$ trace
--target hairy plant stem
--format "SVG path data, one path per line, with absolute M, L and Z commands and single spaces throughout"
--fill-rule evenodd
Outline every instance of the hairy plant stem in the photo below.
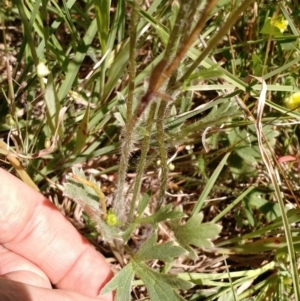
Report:
M 180 41 L 184 40 L 188 34 L 188 26 L 190 17 L 192 17 L 195 11 L 195 2 L 191 0 L 186 1 L 181 1 L 179 11 L 174 26 L 170 35 L 167 47 L 163 58 L 154 68 L 150 77 L 148 90 L 143 98 L 138 113 L 138 117 L 143 112 L 154 92 L 158 90 L 157 84 L 160 78 L 163 78 L 161 84 L 165 81 L 166 77 L 164 77 L 163 71 L 174 63 L 168 64 L 176 54 L 178 47 Z M 166 100 L 162 100 L 158 112 L 156 127 L 157 125 L 157 133 L 161 162 L 161 183 L 157 206 L 159 206 L 163 203 L 166 187 L 168 174 L 167 157 L 167 151 L 164 142 L 164 121 L 167 105 L 168 104 Z M 167 93 L 171 95 L 173 91 L 171 83 L 175 83 L 174 79 L 177 77 L 177 73 L 173 77 L 170 72 L 171 78 L 168 85 Z M 210 12 L 210 5 L 206 9 Z M 176 60 L 176 56 L 174 60 Z
M 136 76 L 136 47 L 138 16 L 139 8 L 138 4 L 138 0 L 134 0 L 133 4 L 130 27 L 129 59 L 129 75 L 128 90 L 127 109 L 126 118 L 127 122 L 123 134 L 123 142 L 121 148 L 121 152 L 120 163 L 118 173 L 118 178 L 117 189 L 113 206 L 117 217 L 120 222 L 126 223 L 128 219 L 128 216 L 126 216 L 126 207 L 127 203 L 124 197 L 125 185 L 129 159 L 132 148 L 133 142 L 133 138 L 135 129 L 136 121 L 133 117 L 133 98 L 135 86 L 134 84 L 134 80 Z
M 218 1 L 219 0 L 211 0 L 206 6 L 203 11 L 199 20 L 195 27 L 191 33 L 185 40 L 181 45 L 173 61 L 168 66 L 163 69 L 163 72 L 161 72 L 161 76 L 159 76 L 153 85 L 152 90 L 153 88 L 153 92 L 156 92 L 163 84 L 167 78 L 169 78 L 179 65 L 182 59 L 183 58 L 202 30 L 212 10 L 215 6 Z
M 157 137 L 160 155 L 160 165 L 161 173 L 160 178 L 159 193 L 156 208 L 157 210 L 163 204 L 167 183 L 168 173 L 167 152 L 167 151 L 164 140 L 164 120 L 167 106 L 168 102 L 162 99 L 158 110 L 156 126 L 157 130 Z
M 154 120 L 157 104 L 156 102 L 153 102 L 150 107 L 150 109 L 147 121 L 146 128 L 146 134 L 144 137 L 141 149 L 141 153 L 139 163 L 137 167 L 137 174 L 135 180 L 133 191 L 133 195 L 131 203 L 129 215 L 128 220 L 130 223 L 133 219 L 134 210 L 136 205 L 139 194 L 145 167 L 147 154 L 149 149 L 150 135 Z
M 130 120 L 132 121 L 127 123 L 123 132 L 123 141 L 121 147 L 121 153 L 118 172 L 117 188 L 114 201 L 113 208 L 116 215 L 119 221 L 125 224 L 127 220 L 126 215 L 126 201 L 124 197 L 125 193 L 125 188 L 126 178 L 128 166 L 128 162 L 132 148 L 133 142 L 133 136 L 135 128 L 135 123 L 133 122 L 134 118 Z
M 195 0 L 190 0 L 185 3 L 186 4 L 181 4 L 177 15 L 175 23 L 170 34 L 168 43 L 165 52 L 164 56 L 164 60 L 170 60 L 172 57 L 176 52 L 178 48 L 178 44 L 179 38 L 181 38 L 189 32 L 183 30 L 188 28 L 186 28 L 186 26 L 192 16 L 190 13 L 191 7 L 194 1 Z M 187 15 L 190 18 L 186 19 Z M 185 20 L 185 22 L 182 21 Z M 194 12 L 194 7 L 193 10 Z
M 168 171 L 169 171 L 167 155 L 167 149 L 165 144 L 164 123 L 165 118 L 168 110 L 167 109 L 169 103 L 165 100 L 161 100 L 160 106 L 158 112 L 157 120 L 156 124 L 158 141 L 160 154 L 161 164 L 161 169 L 159 193 L 156 210 L 163 204 L 164 200 L 165 194 L 167 187 Z M 173 87 L 176 81 L 177 76 L 178 72 L 176 70 L 170 78 L 166 90 L 167 94 L 172 95 L 174 91 L 173 92 Z
M 168 170 L 168 160 L 167 149 L 165 143 L 164 126 L 164 122 L 167 110 L 168 102 L 162 98 L 158 111 L 156 125 L 157 133 L 157 137 L 160 155 L 160 181 L 158 198 L 157 199 L 156 210 L 158 210 L 164 202 L 165 198 L 165 193 L 167 188 Z M 168 65 L 168 60 L 175 56 L 179 44 L 181 40 L 184 40 L 187 34 L 187 20 L 191 20 L 186 18 L 187 16 L 192 17 L 194 11 L 194 1 L 186 1 L 186 3 L 181 3 L 179 11 L 172 31 L 168 43 L 165 53 L 163 61 Z M 177 72 L 174 72 L 171 76 L 169 80 L 166 92 L 168 95 L 172 95 L 173 91 L 172 87 L 175 83 L 177 75 Z
M 234 24 L 240 16 L 254 0 L 245 0 L 231 16 L 225 23 L 221 29 L 220 29 L 210 41 L 207 46 L 199 56 L 189 68 L 182 77 L 181 77 L 176 85 L 176 88 L 180 87 L 182 84 L 192 73 L 209 53 L 219 42 L 225 36 L 227 32 Z
M 187 38 L 190 34 L 193 28 L 191 23 L 195 20 L 195 15 L 197 12 L 197 7 L 201 10 L 201 7 L 203 10 L 202 4 L 200 5 L 198 2 L 197 6 L 196 7 L 195 2 L 196 1 L 190 0 L 192 1 L 180 1 L 182 2 L 180 5 L 180 10 L 178 14 L 178 18 L 176 19 L 176 23 L 178 23 L 180 27 L 180 35 L 176 38 L 180 38 L 178 43 L 183 43 Z M 202 3 L 205 2 L 206 1 L 201 1 Z
M 171 77 L 172 73 L 176 70 L 186 53 L 197 38 L 204 26 L 212 10 L 216 4 L 218 0 L 211 0 L 206 6 L 203 11 L 199 20 L 195 27 L 192 31 L 190 35 L 181 43 L 179 49 L 176 54 L 174 58 L 170 60 L 170 57 L 164 56 L 162 60 L 153 68 L 151 75 L 149 79 L 149 84 L 148 89 L 146 93 L 143 97 L 141 101 L 137 116 L 140 116 L 143 112 L 145 108 L 154 96 L 158 94 L 158 91 L 167 79 Z M 168 43 L 167 50 L 168 48 L 168 53 L 175 48 L 171 47 L 171 43 Z M 171 34 L 172 40 L 177 40 L 177 36 L 175 34 Z M 180 27 L 176 26 L 174 30 L 178 31 Z M 183 20 L 175 20 L 179 22 Z

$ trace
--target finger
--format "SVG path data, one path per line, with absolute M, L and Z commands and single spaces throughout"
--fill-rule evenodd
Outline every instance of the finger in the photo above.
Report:
M 98 301 L 100 300 L 105 301 L 105 299 L 97 299 L 90 297 L 85 296 L 79 293 L 65 290 L 59 290 L 42 288 L 30 285 L 25 284 L 20 282 L 16 282 L 8 279 L 4 279 L 0 277 L 0 301 L 14 301 L 18 300 L 27 301 L 54 301 L 52 300 L 59 301 Z
M 56 208 L 52 203 L 48 201 L 45 197 L 33 190 L 25 184 L 0 168 L 0 183 L 1 187 L 0 194 L 0 223 L 2 230 L 0 233 L 0 243 L 6 248 L 15 252 L 31 261 L 45 272 L 53 284 L 60 288 L 77 291 L 90 296 L 97 296 L 106 282 L 112 277 L 112 273 L 104 258 L 88 243 Z M 112 299 L 111 295 L 108 300 Z
M 34 264 L 30 261 L 19 255 L 7 249 L 0 245 L 0 276 L 4 277 L 4 278 L 12 280 L 21 282 L 32 285 L 45 288 L 52 288 L 51 284 L 48 278 L 45 273 Z

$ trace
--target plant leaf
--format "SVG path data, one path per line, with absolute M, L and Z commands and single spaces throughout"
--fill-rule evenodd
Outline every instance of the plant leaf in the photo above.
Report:
M 211 240 L 216 238 L 220 232 L 222 228 L 221 226 L 216 224 L 210 223 L 202 223 L 203 218 L 203 214 L 199 213 L 198 215 L 194 215 L 187 221 L 185 225 L 181 226 L 178 225 L 177 227 L 173 228 L 174 233 L 178 242 L 179 242 L 182 247 L 187 248 L 187 246 L 192 245 L 196 246 L 200 248 L 210 248 L 215 247 Z
M 132 283 L 134 275 L 132 264 L 130 263 L 118 272 L 111 281 L 108 282 L 103 289 L 102 288 L 101 295 L 102 295 L 106 294 L 114 290 L 116 290 L 115 301 L 129 301 L 131 300 L 130 295 Z
M 193 284 L 177 277 L 178 276 L 172 275 L 162 274 L 154 271 L 145 264 L 133 260 L 132 263 L 133 268 L 137 275 L 141 278 L 145 285 L 150 295 L 151 301 L 185 301 L 174 289 L 182 289 L 186 290 L 192 288 Z
M 65 195 L 73 199 L 77 203 L 83 207 L 88 206 L 92 208 L 98 216 L 101 216 L 101 213 L 98 200 L 99 199 L 95 191 L 90 187 L 78 181 L 71 177 L 67 176 L 67 184 L 66 182 L 64 186 L 65 186 L 64 195 Z M 82 169 L 74 168 L 73 167 L 72 172 L 72 173 L 77 176 L 86 180 L 96 183 L 96 182 L 93 178 L 87 179 Z
M 136 261 L 144 261 L 154 259 L 158 259 L 167 262 L 171 262 L 175 256 L 176 257 L 183 255 L 187 251 L 181 247 L 177 246 L 176 245 L 175 247 L 173 242 L 169 242 L 157 245 L 155 245 L 155 244 L 157 240 L 157 235 L 155 232 L 140 248 L 138 252 L 136 253 L 134 257 Z
M 79 125 L 77 130 L 75 148 L 74 146 L 74 151 L 76 154 L 80 154 L 82 150 L 86 143 L 87 138 L 89 137 L 88 128 L 89 119 L 90 111 L 90 107 L 89 102 L 84 115 L 84 116 Z
M 243 202 L 246 208 L 253 208 L 257 209 L 264 214 L 268 221 L 269 222 L 273 220 L 281 215 L 279 206 L 277 203 L 271 202 L 264 198 L 264 193 L 263 193 L 258 190 L 254 190 L 253 192 L 246 196 Z
M 182 218 L 184 215 L 185 214 L 181 212 L 172 208 L 172 204 L 170 204 L 160 208 L 157 212 L 150 216 L 145 217 L 141 218 L 137 218 L 135 222 L 137 223 L 144 224 L 151 224 L 155 225 L 160 222 L 163 221 L 170 219 Z
M 117 290 L 115 301 L 129 301 L 132 282 L 134 275 L 136 274 L 141 278 L 148 290 L 152 301 L 158 301 L 162 300 L 171 301 L 183 301 L 184 299 L 179 296 L 173 289 L 187 289 L 192 288 L 193 284 L 184 280 L 180 279 L 173 275 L 162 274 L 154 271 L 142 262 L 152 259 L 158 259 L 167 262 L 171 262 L 174 257 L 178 257 L 186 252 L 182 247 L 174 246 L 172 242 L 165 243 L 160 245 L 155 245 L 157 239 L 157 235 L 155 232 L 140 248 L 134 256 L 129 264 L 122 269 L 102 290 L 101 295 L 106 294 L 113 290 Z
M 67 181 L 64 186 L 64 195 L 71 198 L 78 204 L 83 208 L 83 210 L 89 217 L 95 225 L 98 232 L 102 234 L 105 240 L 109 242 L 115 238 L 119 238 L 122 233 L 117 227 L 111 226 L 104 222 L 101 216 L 102 214 L 99 204 L 99 198 L 94 189 L 91 187 L 82 183 L 71 177 L 67 176 Z M 93 177 L 87 179 L 82 169 L 74 168 L 72 170 L 73 174 L 81 178 L 89 181 L 98 184 Z

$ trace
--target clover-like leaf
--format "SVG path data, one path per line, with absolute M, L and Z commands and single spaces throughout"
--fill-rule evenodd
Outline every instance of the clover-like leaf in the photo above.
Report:
M 157 240 L 157 235 L 155 232 L 140 248 L 138 252 L 136 253 L 134 257 L 136 261 L 144 261 L 154 259 L 158 259 L 167 262 L 171 262 L 175 256 L 176 257 L 183 255 L 186 251 L 185 249 L 179 246 L 174 246 L 174 242 L 169 242 L 161 244 L 155 245 L 155 244 Z

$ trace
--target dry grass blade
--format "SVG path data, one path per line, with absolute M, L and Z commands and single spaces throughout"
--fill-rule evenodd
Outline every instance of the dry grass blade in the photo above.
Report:
M 270 179 L 275 189 L 274 193 L 277 201 L 281 210 L 281 216 L 283 221 L 285 236 L 286 236 L 287 244 L 288 251 L 291 262 L 291 267 L 292 275 L 295 291 L 295 300 L 300 301 L 300 289 L 298 277 L 297 262 L 293 240 L 292 238 L 290 226 L 287 217 L 283 200 L 281 196 L 280 186 L 279 188 L 280 179 L 278 179 L 274 169 L 273 164 L 263 144 L 262 121 L 263 112 L 266 99 L 267 88 L 266 83 L 262 78 L 252 77 L 254 78 L 262 83 L 262 89 L 259 97 L 257 111 L 257 118 L 255 124 L 256 131 L 258 139 L 258 143 L 262 158 L 267 169 L 269 174 Z

